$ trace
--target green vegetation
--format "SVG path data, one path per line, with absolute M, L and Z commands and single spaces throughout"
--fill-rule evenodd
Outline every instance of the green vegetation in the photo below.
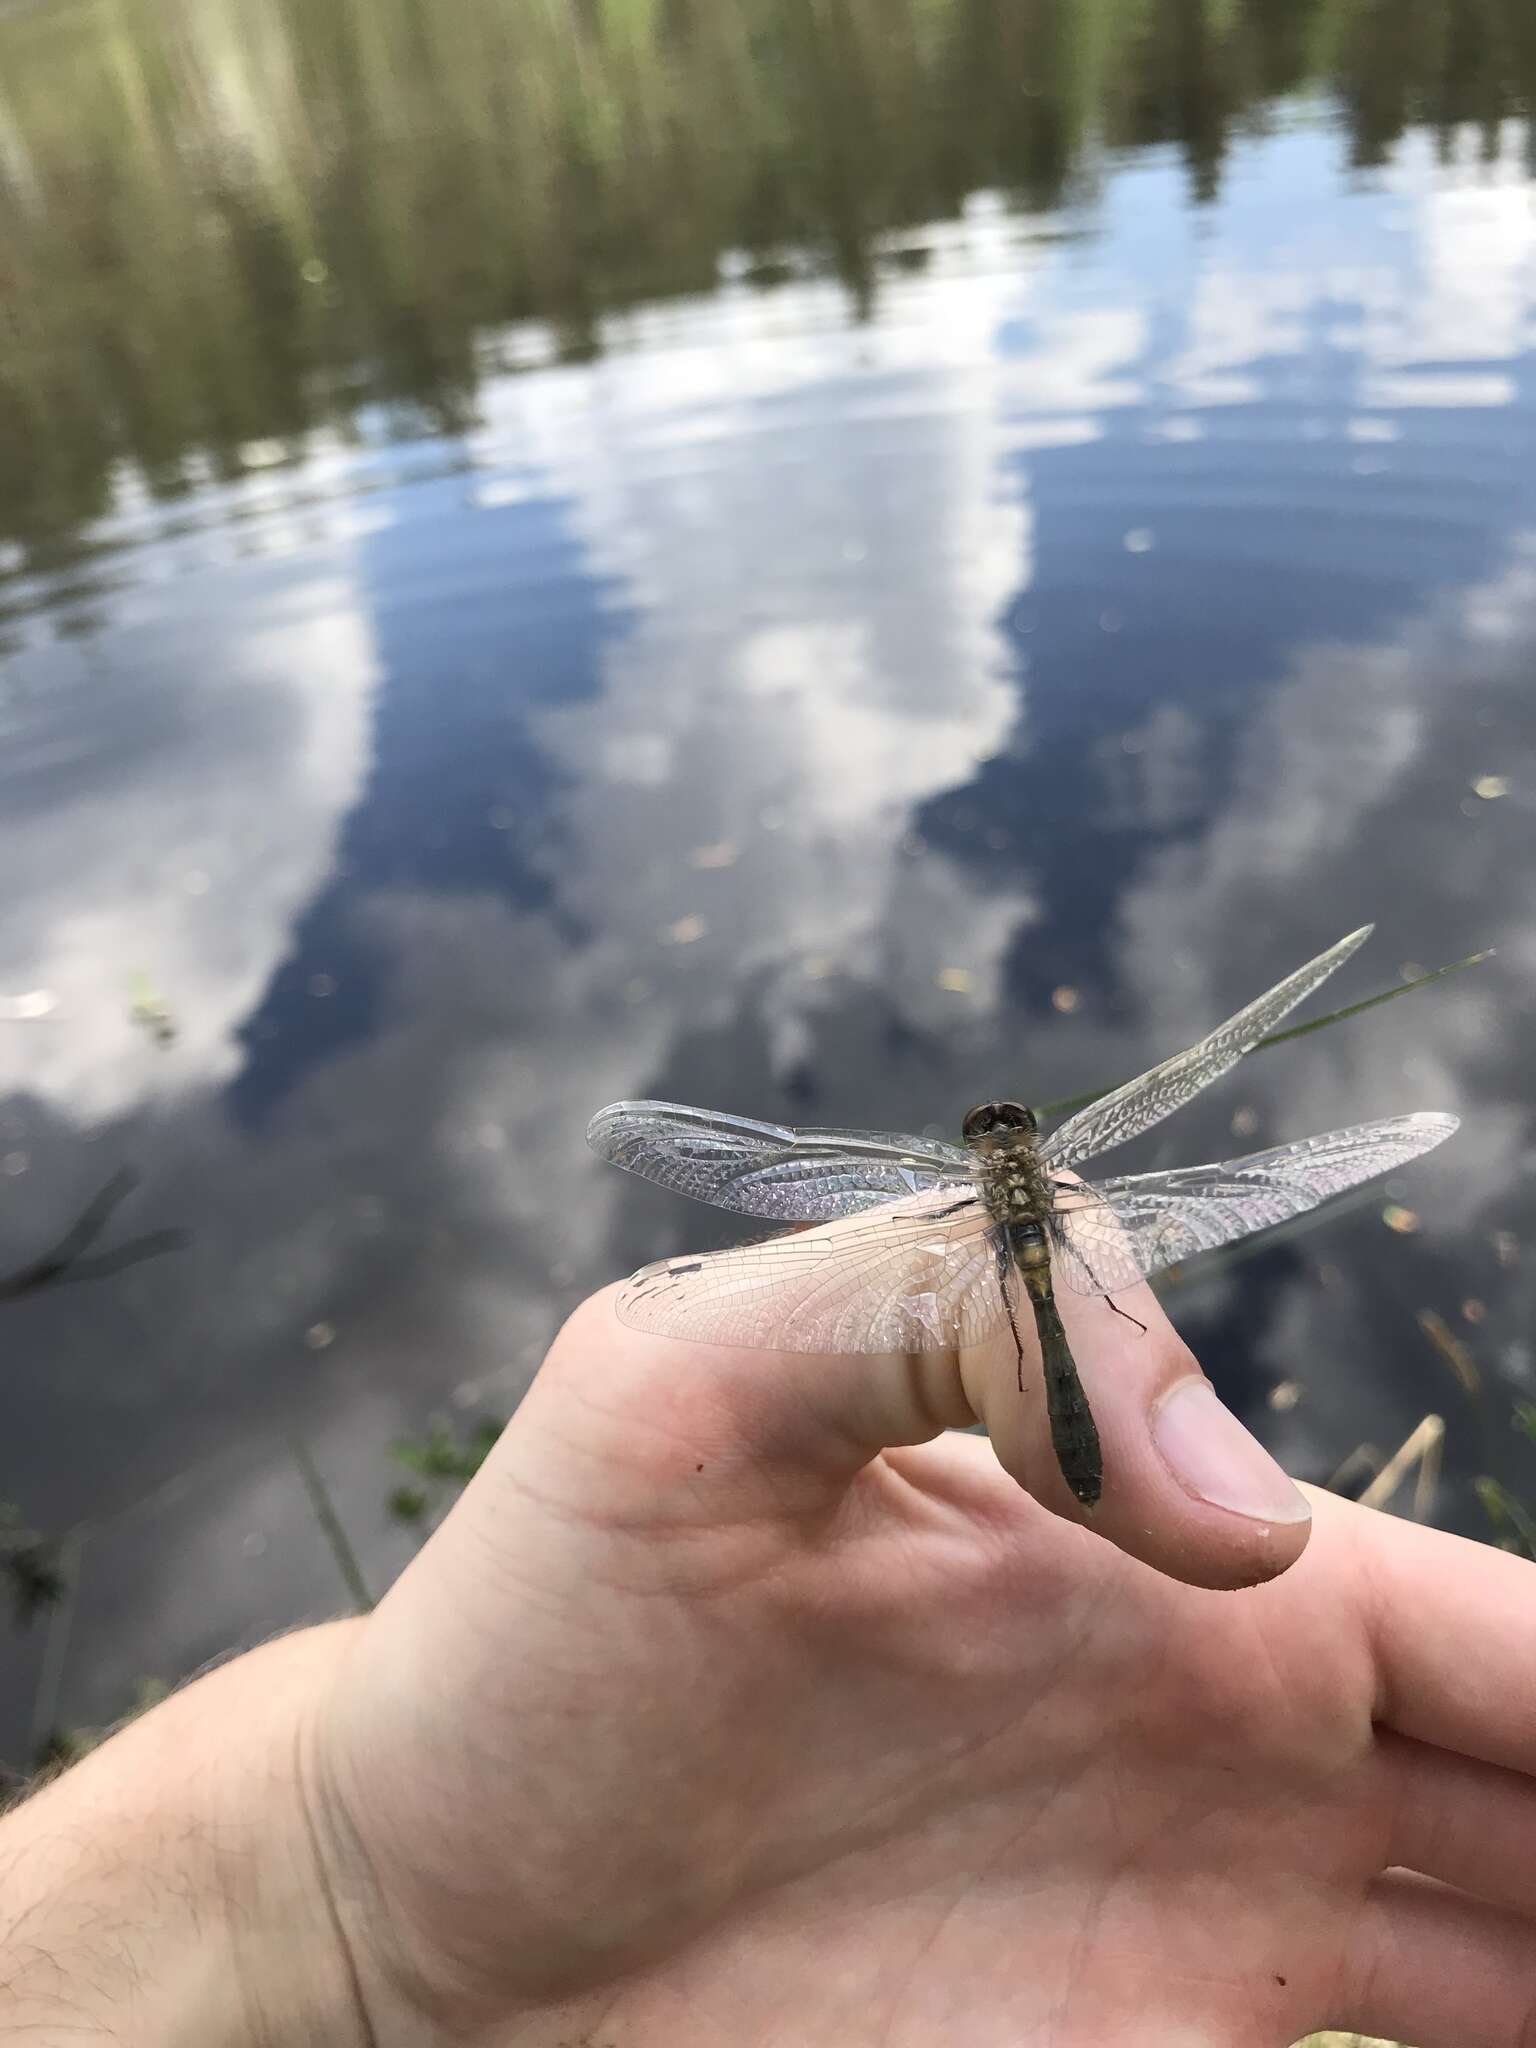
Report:
M 1536 1504 L 1523 1502 L 1494 1479 L 1486 1476 L 1476 1481 L 1476 1489 L 1499 1547 L 1536 1561 Z M 1536 1404 L 1522 1401 L 1516 1404 L 1512 1425 L 1536 1445 Z
M 1357 164 L 1377 163 L 1408 123 L 1478 124 L 1487 146 L 1536 99 L 1536 15 L 1520 0 L 1154 0 L 486 0 L 62 0 L 0 18 L 0 538 L 40 568 L 78 553 L 82 529 L 107 510 L 126 464 L 167 500 L 207 473 L 227 477 L 295 455 L 319 428 L 350 434 L 370 404 L 447 432 L 469 421 L 486 351 L 511 322 L 539 319 L 567 358 L 589 357 L 612 339 L 612 318 L 643 299 L 712 288 L 729 254 L 761 285 L 811 269 L 840 277 L 856 312 L 870 308 L 887 273 L 925 260 L 903 232 L 956 214 L 970 192 L 993 188 L 1032 208 L 1088 194 L 1095 151 L 1158 142 L 1179 147 L 1197 198 L 1216 193 L 1233 136 L 1266 125 L 1276 95 L 1325 91 L 1344 106 Z
M 19 1628 L 27 1628 L 45 1609 L 60 1603 L 67 1589 L 58 1546 L 25 1524 L 21 1511 L 15 1504 L 0 1499 L 0 1571 L 9 1589 L 14 1621 Z
M 462 1439 L 442 1419 L 434 1419 L 425 1438 L 397 1442 L 390 1452 L 396 1462 L 416 1477 L 418 1484 L 395 1487 L 387 1503 L 394 1520 L 417 1531 L 424 1541 L 460 1491 L 477 1472 L 505 1427 L 504 1421 L 487 1418 L 477 1422 Z
M 133 1699 L 125 1713 L 115 1722 L 106 1726 L 75 1726 L 50 1728 L 40 1740 L 33 1760 L 35 1774 L 43 1779 L 56 1775 L 104 1741 L 119 1728 L 168 1697 L 171 1688 L 158 1678 L 140 1678 Z

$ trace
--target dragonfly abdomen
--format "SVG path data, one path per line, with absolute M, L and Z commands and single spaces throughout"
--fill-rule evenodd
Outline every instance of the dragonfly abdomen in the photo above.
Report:
M 1007 1226 L 1008 1248 L 1032 1305 L 1040 1346 L 1052 1443 L 1061 1471 L 1076 1499 L 1086 1507 L 1094 1506 L 1102 1493 L 1102 1455 L 1098 1433 L 1055 1302 L 1048 1246 L 1043 1225 L 1034 1219 Z

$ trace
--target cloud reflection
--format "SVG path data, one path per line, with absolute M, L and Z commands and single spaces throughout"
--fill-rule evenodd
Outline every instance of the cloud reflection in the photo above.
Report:
M 333 865 L 339 822 L 355 799 L 367 764 L 374 667 L 367 626 L 344 574 L 326 570 L 281 591 L 266 582 L 252 602 L 230 587 L 224 603 L 203 584 L 187 605 L 165 600 L 152 630 L 123 631 L 104 665 L 85 649 L 18 656 L 6 674 L 14 715 L 6 806 L 7 906 L 0 920 L 0 989 L 47 989 L 55 1000 L 45 1022 L 0 1032 L 0 1092 L 47 1102 L 74 1121 L 92 1125 L 125 1114 L 148 1099 L 216 1087 L 233 1077 L 241 1060 L 235 1034 L 289 946 L 294 919 Z M 148 986 L 169 1006 L 177 1042 L 174 1062 L 159 1058 L 132 1016 L 136 990 Z M 209 634 L 210 602 L 221 620 L 216 644 Z

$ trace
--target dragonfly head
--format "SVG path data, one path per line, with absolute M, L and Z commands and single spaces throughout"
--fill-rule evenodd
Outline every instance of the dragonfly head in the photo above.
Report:
M 1034 1110 L 1020 1104 L 1006 1101 L 978 1105 L 969 1111 L 963 1121 L 962 1134 L 967 1143 L 982 1152 L 992 1152 L 1016 1143 L 1021 1135 L 1032 1136 L 1038 1128 Z

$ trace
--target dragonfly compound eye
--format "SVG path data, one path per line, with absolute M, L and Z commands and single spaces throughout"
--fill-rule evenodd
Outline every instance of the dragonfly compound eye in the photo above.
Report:
M 967 1114 L 962 1124 L 962 1135 L 968 1140 L 1008 1131 L 1034 1131 L 1037 1126 L 1035 1112 L 1024 1106 L 1010 1101 L 978 1105 Z

